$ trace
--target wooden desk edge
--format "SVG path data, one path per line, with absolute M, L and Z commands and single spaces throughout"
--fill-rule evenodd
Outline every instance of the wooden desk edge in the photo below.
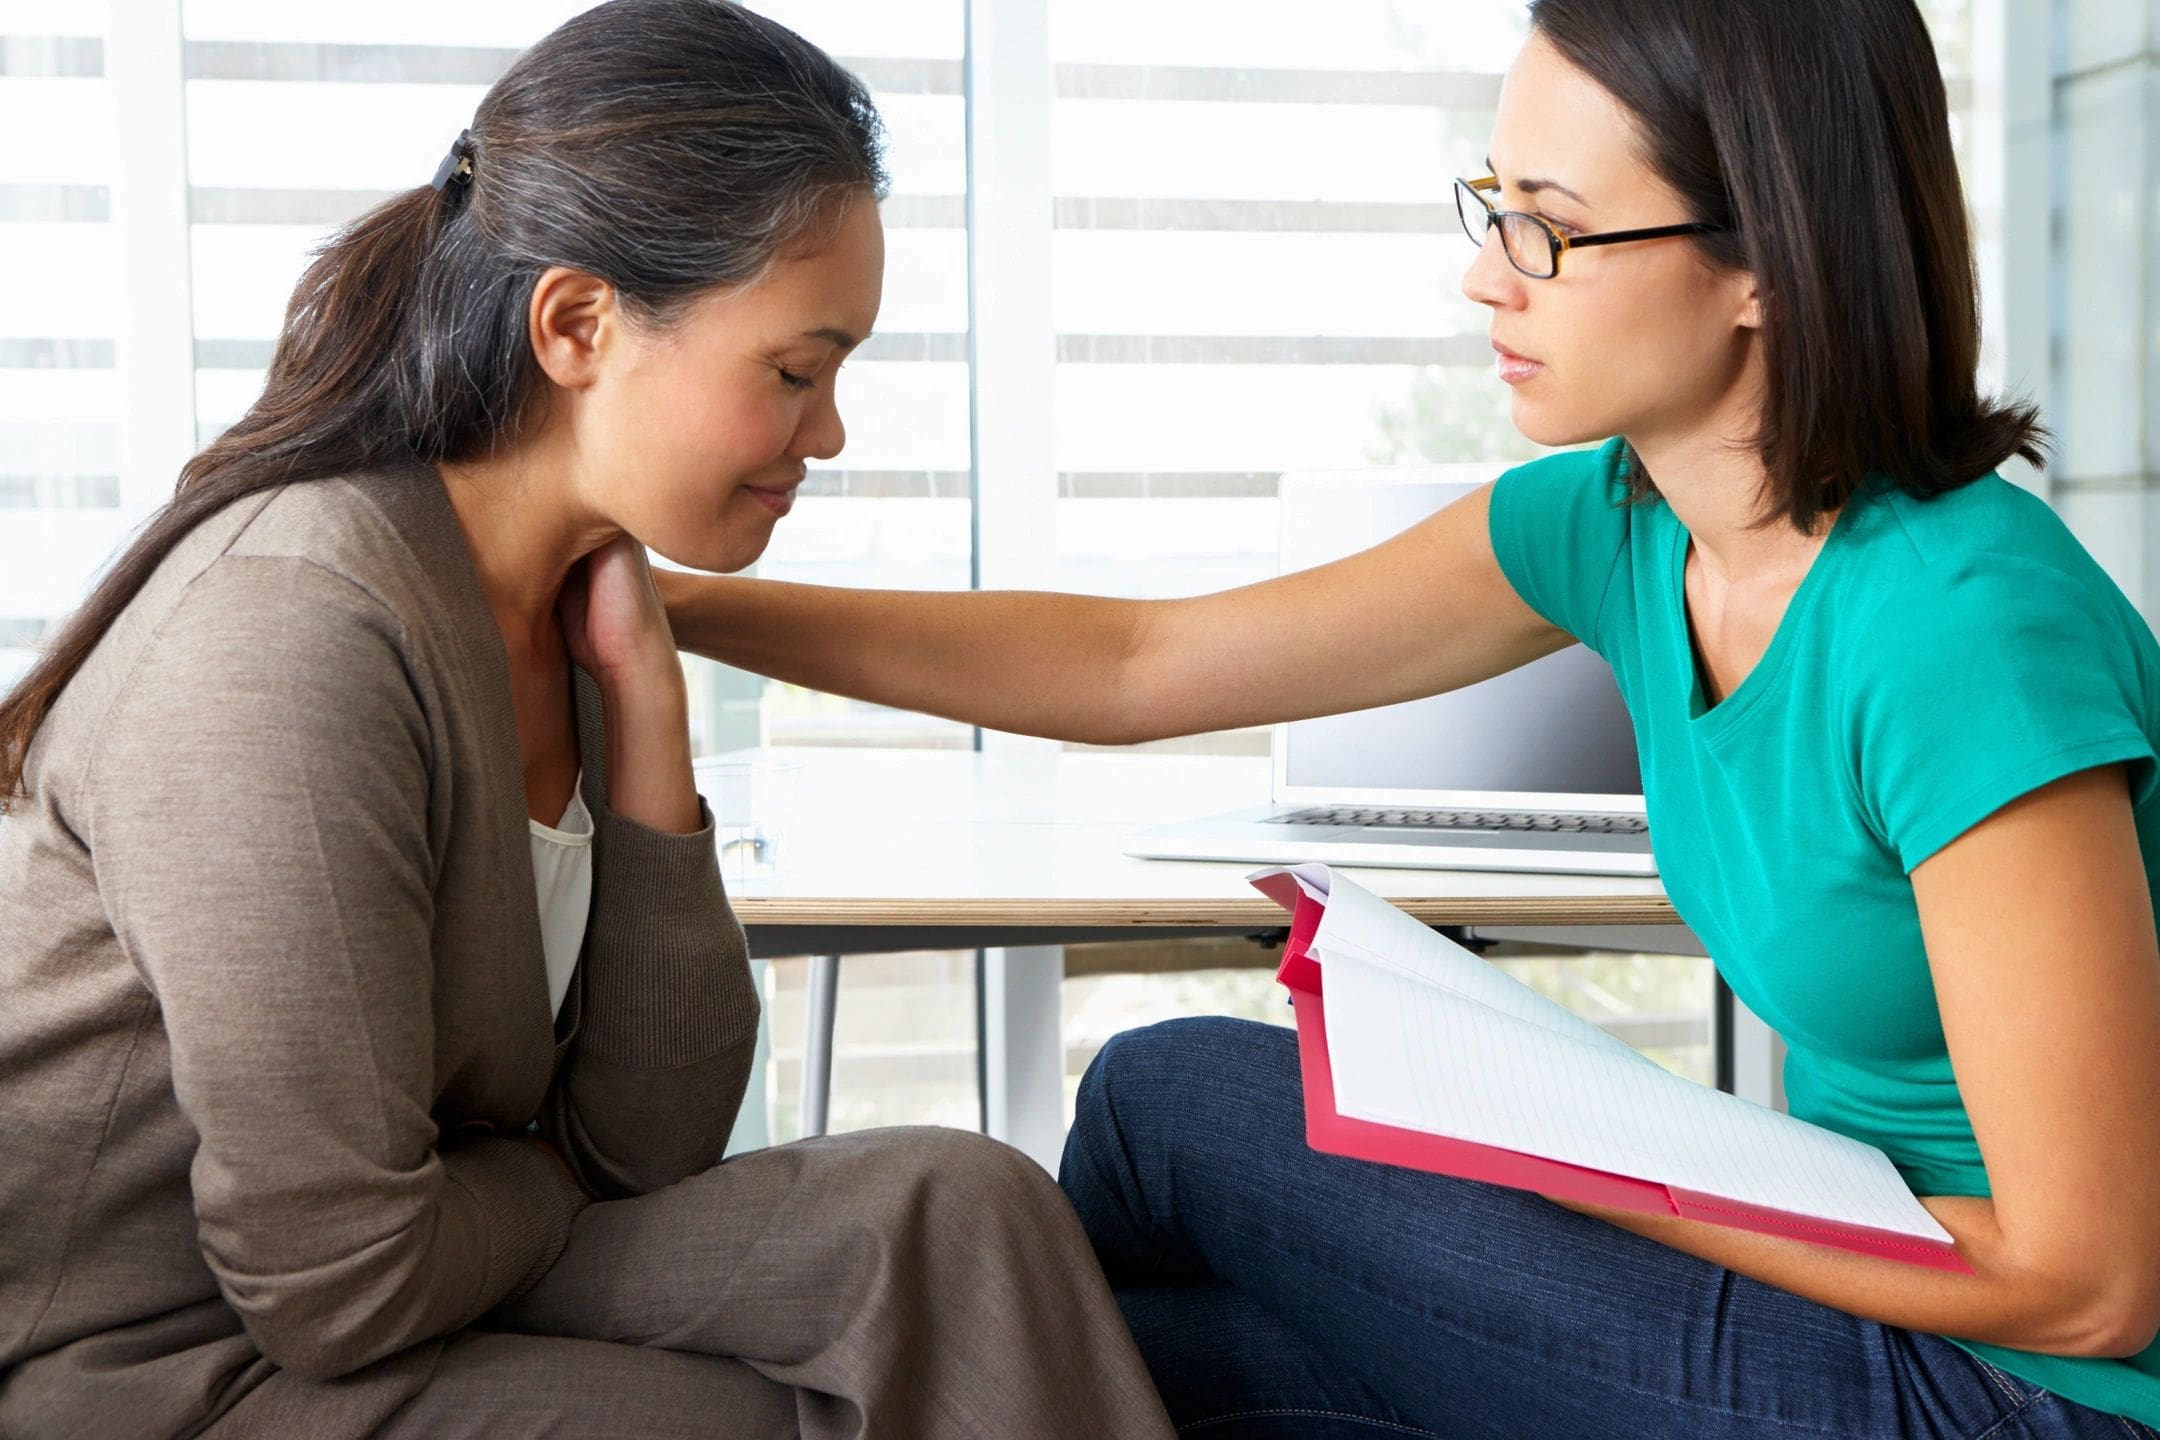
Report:
M 737 918 L 746 926 L 866 927 L 881 926 L 1040 927 L 1095 928 L 1201 926 L 1260 929 L 1286 924 L 1286 912 L 1265 898 L 1208 900 L 1029 900 L 744 898 L 731 899 Z M 1393 900 L 1405 912 L 1432 925 L 1643 925 L 1680 923 L 1669 901 L 1661 897 L 1614 897 L 1587 899 L 1560 897 L 1469 898 L 1418 897 Z

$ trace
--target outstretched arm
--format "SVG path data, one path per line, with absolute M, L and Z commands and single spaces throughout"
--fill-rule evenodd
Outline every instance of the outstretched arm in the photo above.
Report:
M 1340 561 L 1242 588 L 1185 599 L 1142 601 L 1028 591 L 924 592 L 849 589 L 665 572 L 656 575 L 678 645 L 697 654 L 802 686 L 1001 730 L 1088 743 L 1117 744 L 1349 711 L 1441 693 L 1514 669 L 1574 641 L 1519 599 L 1499 568 L 1487 530 L 1488 485 L 1386 543 Z

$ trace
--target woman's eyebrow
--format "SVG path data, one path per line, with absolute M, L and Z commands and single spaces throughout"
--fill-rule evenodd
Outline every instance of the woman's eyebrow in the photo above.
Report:
M 843 350 L 850 350 L 862 343 L 857 338 L 839 329 L 832 327 L 821 327 L 804 332 L 799 338 L 823 340 L 831 343 Z
M 1578 193 L 1554 180 L 1547 179 L 1527 178 L 1514 182 L 1516 189 L 1533 196 L 1547 190 L 1562 195 L 1587 208 L 1591 204 Z M 1485 162 L 1488 173 L 1497 174 L 1488 155 Z

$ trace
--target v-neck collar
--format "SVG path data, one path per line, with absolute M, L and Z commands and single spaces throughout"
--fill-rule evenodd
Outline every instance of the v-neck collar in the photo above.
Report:
M 1686 720 L 1700 737 L 1711 740 L 1729 730 L 1762 704 L 1762 696 L 1776 689 L 1797 633 L 1834 565 L 1859 509 L 1867 503 L 1869 486 L 1863 482 L 1844 504 L 1784 611 L 1764 653 L 1733 690 L 1714 705 L 1708 702 L 1695 647 L 1685 588 L 1685 565 L 1691 533 L 1667 504 L 1672 523 L 1668 568 L 1668 590 L 1682 672 L 1687 676 Z

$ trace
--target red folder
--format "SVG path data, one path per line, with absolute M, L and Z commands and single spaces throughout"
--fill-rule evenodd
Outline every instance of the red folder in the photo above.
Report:
M 1954 1246 L 1903 1234 L 1764 1207 L 1498 1147 L 1345 1116 L 1337 1113 L 1325 1027 L 1321 965 L 1307 953 L 1325 912 L 1325 903 L 1304 890 L 1292 875 L 1281 872 L 1259 876 L 1252 883 L 1292 914 L 1291 930 L 1277 978 L 1291 993 L 1298 1036 L 1309 1146 L 1316 1151 L 1491 1183 L 1587 1204 L 1690 1219 L 1820 1244 L 1953 1272 L 1972 1273 Z

